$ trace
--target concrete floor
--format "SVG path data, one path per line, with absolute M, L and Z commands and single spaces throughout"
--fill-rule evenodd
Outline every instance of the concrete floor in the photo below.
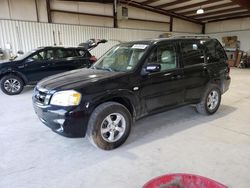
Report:
M 250 188 L 250 182 L 250 85 L 250 70 L 231 69 L 232 83 L 230 89 L 223 97 L 221 107 L 215 115 L 207 117 L 197 114 L 191 106 L 184 107 L 142 119 L 136 123 L 127 142 L 121 147 L 113 151 L 105 151 L 99 150 L 89 144 L 88 140 L 80 138 L 74 139 L 67 138 L 57 135 L 41 123 L 33 112 L 31 100 L 32 88 L 28 88 L 20 95 L 11 97 L 0 93 L 0 188 L 98 188 L 102 187 L 109 188 L 140 188 L 146 182 L 152 178 L 167 173 L 192 173 L 208 177 L 235 188 Z

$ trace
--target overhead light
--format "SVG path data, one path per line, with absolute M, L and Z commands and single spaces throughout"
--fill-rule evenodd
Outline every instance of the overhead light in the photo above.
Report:
M 196 14 L 203 14 L 204 13 L 204 9 L 202 9 L 201 7 L 197 10 Z

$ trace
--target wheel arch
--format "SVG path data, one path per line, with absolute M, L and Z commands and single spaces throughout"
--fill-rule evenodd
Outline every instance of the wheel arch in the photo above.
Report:
M 5 72 L 0 74 L 0 78 L 1 80 L 4 76 L 11 75 L 11 74 L 17 76 L 21 78 L 25 86 L 28 82 L 28 81 L 26 77 L 24 77 L 26 76 L 21 73 L 16 71 L 7 71 Z
M 108 97 L 102 97 L 102 99 L 97 102 L 96 101 L 94 107 L 93 105 L 93 109 L 92 111 L 98 106 L 106 102 L 116 102 L 120 104 L 121 104 L 127 108 L 131 115 L 131 116 L 133 119 L 134 120 L 136 116 L 136 111 L 133 101 L 132 103 L 133 99 L 132 96 L 127 96 L 121 95 L 115 94 L 117 95 L 113 95 Z

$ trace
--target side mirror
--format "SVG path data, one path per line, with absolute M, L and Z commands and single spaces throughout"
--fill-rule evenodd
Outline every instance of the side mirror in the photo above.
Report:
M 157 72 L 159 72 L 161 69 L 161 65 L 159 64 L 148 64 L 146 67 L 146 72 L 152 73 Z

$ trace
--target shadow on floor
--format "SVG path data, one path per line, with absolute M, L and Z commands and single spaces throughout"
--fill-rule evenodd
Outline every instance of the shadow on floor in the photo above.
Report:
M 135 147 L 161 138 L 170 136 L 174 134 L 196 126 L 202 126 L 203 123 L 207 123 L 226 116 L 235 111 L 237 108 L 225 105 L 221 105 L 218 111 L 213 115 L 207 116 L 197 113 L 194 106 L 187 106 L 172 110 L 161 113 L 147 117 L 135 122 L 129 137 L 126 143 L 121 147 L 126 147 L 127 149 Z

